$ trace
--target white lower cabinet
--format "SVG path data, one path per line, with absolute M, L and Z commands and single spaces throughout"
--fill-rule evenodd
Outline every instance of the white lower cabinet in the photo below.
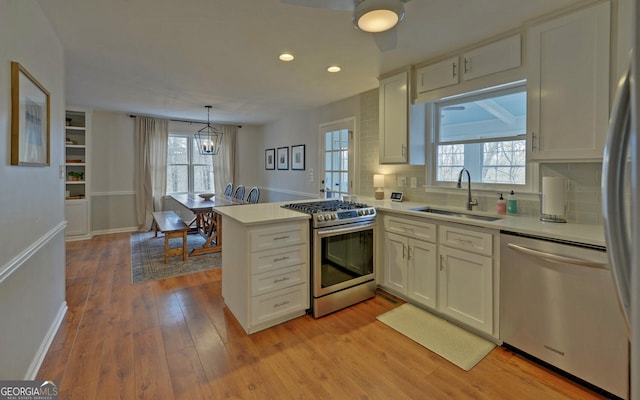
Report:
M 425 240 L 425 232 L 435 232 L 435 225 L 422 223 L 417 221 L 389 218 L 385 220 L 384 249 L 384 286 L 397 295 L 405 296 L 419 303 L 429 307 L 436 307 L 437 263 L 436 245 Z M 399 231 L 403 234 L 393 233 Z
M 456 224 L 439 223 L 425 218 L 409 218 L 385 215 L 383 220 L 384 230 L 382 286 L 390 292 L 415 304 L 423 305 L 477 330 L 497 337 L 494 321 L 494 311 L 496 307 L 494 288 L 495 267 L 493 258 L 495 242 L 493 232 L 474 227 Z
M 439 283 L 439 310 L 444 313 L 468 325 L 488 333 L 492 333 L 493 323 L 493 308 L 492 277 L 493 261 L 491 257 L 481 256 L 464 251 L 449 248 L 445 246 L 440 246 L 439 251 L 440 256 Z
M 307 221 L 274 223 L 269 225 L 247 226 L 228 217 L 223 216 L 222 291 L 224 302 L 246 332 L 250 334 L 288 320 L 305 314 L 309 306 L 309 230 Z
M 79 199 L 75 200 L 65 200 L 65 218 L 67 222 L 67 226 L 65 232 L 65 236 L 76 236 L 85 239 L 84 235 L 89 234 L 88 203 L 86 199 Z
M 493 287 L 493 234 L 477 228 L 473 229 L 461 226 L 439 225 L 439 290 L 438 307 L 439 311 L 481 331 L 492 334 L 494 326 L 493 321 L 494 298 Z

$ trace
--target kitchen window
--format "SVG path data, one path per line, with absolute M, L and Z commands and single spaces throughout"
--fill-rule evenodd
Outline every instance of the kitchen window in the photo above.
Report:
M 197 150 L 197 143 L 195 137 L 188 135 L 182 135 L 170 134 L 168 139 L 167 160 L 167 194 L 192 193 L 214 192 L 214 181 L 212 155 L 201 155 Z
M 434 137 L 432 149 L 432 182 L 437 185 L 456 182 L 461 168 L 468 168 L 474 183 L 489 185 L 509 185 L 509 187 L 524 187 L 527 183 L 526 144 L 526 86 L 522 82 L 508 87 L 471 94 L 443 100 L 434 103 Z

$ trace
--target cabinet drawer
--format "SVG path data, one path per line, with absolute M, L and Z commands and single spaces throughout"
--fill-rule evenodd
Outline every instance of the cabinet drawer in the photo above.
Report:
M 258 274 L 282 268 L 300 264 L 308 265 L 309 257 L 307 245 L 303 244 L 282 248 L 279 248 L 251 253 L 251 274 Z
M 300 223 L 284 224 L 262 229 L 254 229 L 250 231 L 250 251 L 257 251 L 292 245 L 295 244 L 305 243 L 310 235 L 308 228 L 308 223 Z
M 439 243 L 443 245 L 488 256 L 492 256 L 493 251 L 492 244 L 492 234 L 487 232 L 479 232 L 471 230 L 461 229 L 440 225 Z
M 271 292 L 276 290 L 307 282 L 308 268 L 307 264 L 301 264 L 295 266 L 279 269 L 265 273 L 252 276 L 252 295 L 255 296 Z
M 388 217 L 385 217 L 385 230 L 391 232 L 418 239 L 433 242 L 435 242 L 437 237 L 436 232 L 436 224 L 405 219 L 400 219 Z
M 268 322 L 282 316 L 307 309 L 309 304 L 308 285 L 306 283 L 279 290 L 251 298 L 252 307 L 251 320 L 252 325 L 257 325 Z

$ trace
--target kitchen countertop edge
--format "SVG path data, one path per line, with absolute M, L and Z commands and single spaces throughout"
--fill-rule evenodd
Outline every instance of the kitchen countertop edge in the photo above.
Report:
M 602 225 L 589 224 L 544 222 L 536 217 L 509 215 L 500 215 L 493 213 L 469 211 L 463 209 L 415 202 L 394 202 L 390 200 L 377 200 L 370 198 L 361 198 L 362 201 L 384 213 L 393 213 L 446 222 L 457 223 L 491 229 L 565 241 L 602 247 L 606 247 L 604 236 L 604 229 Z M 496 217 L 501 219 L 494 221 L 486 221 L 427 213 L 414 209 L 427 207 L 449 210 L 457 212 Z
M 601 247 L 606 247 L 604 236 L 604 229 L 602 225 L 570 223 L 554 223 L 540 221 L 538 217 L 503 215 L 478 211 L 470 212 L 462 208 L 458 208 L 410 201 L 395 202 L 388 199 L 382 200 L 360 196 L 359 201 L 376 208 L 381 214 L 397 214 L 450 223 L 456 223 L 501 231 L 510 232 Z M 263 203 L 232 206 L 223 206 L 213 208 L 216 212 L 246 225 L 256 225 L 310 219 L 310 215 L 280 207 L 285 204 L 302 201 L 289 201 L 287 202 Z M 497 217 L 502 218 L 495 221 L 487 221 L 421 212 L 414 209 L 430 207 L 464 213 Z
M 214 207 L 214 211 L 222 215 L 233 219 L 245 225 L 259 225 L 263 224 L 285 222 L 303 220 L 308 220 L 312 217 L 310 215 L 287 209 L 281 207 L 285 202 L 280 202 L 276 203 L 263 203 L 228 206 Z

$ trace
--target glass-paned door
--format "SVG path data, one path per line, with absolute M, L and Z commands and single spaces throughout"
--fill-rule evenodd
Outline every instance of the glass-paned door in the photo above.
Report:
M 322 154 L 321 159 L 323 162 L 323 175 L 321 191 L 328 198 L 335 198 L 340 199 L 343 195 L 347 195 L 353 192 L 353 167 L 354 163 L 353 158 L 354 151 L 353 146 L 353 120 L 349 119 L 340 122 L 323 125 L 321 127 Z

